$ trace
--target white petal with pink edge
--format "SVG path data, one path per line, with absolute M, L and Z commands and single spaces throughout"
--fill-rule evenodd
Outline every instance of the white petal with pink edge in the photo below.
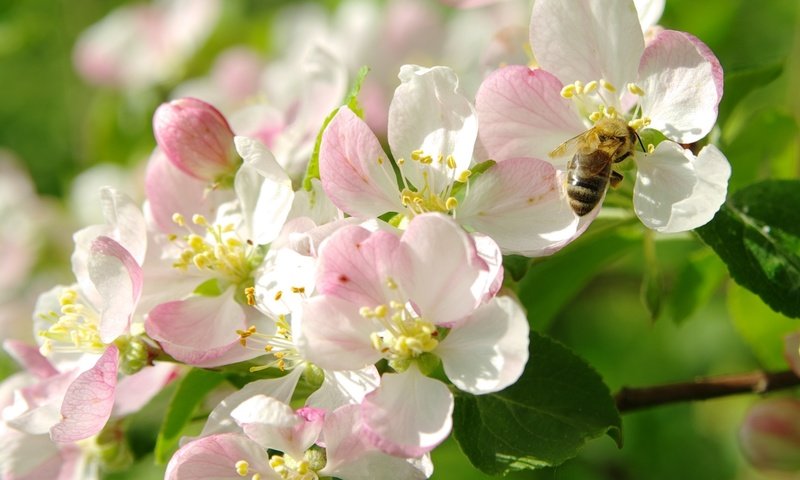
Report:
M 534 3 L 530 26 L 530 40 L 534 55 L 541 68 L 552 73 L 566 85 L 578 81 L 585 83 L 604 79 L 620 90 L 636 78 L 637 67 L 644 48 L 644 40 L 636 9 L 631 0 L 617 0 L 566 2 L 559 0 L 538 0 Z
M 305 451 L 315 443 L 322 429 L 325 411 L 313 409 L 301 409 L 297 413 L 288 405 L 276 399 L 263 395 L 257 395 L 245 401 L 232 411 L 231 415 L 242 428 L 245 434 L 265 448 L 270 448 L 282 451 L 297 459 L 303 458 Z
M 186 444 L 175 453 L 167 466 L 165 474 L 165 480 L 194 480 L 199 479 L 228 480 L 240 480 L 244 477 L 237 472 L 237 463 L 241 461 L 247 462 L 247 477 L 259 474 L 261 479 L 268 480 L 281 480 L 281 476 L 276 473 L 269 465 L 269 459 L 266 451 L 256 442 L 241 434 L 226 433 L 202 438 Z
M 554 247 L 573 237 L 578 225 L 578 219 L 563 196 L 562 189 L 556 170 L 549 162 L 531 158 L 516 158 L 497 163 L 474 181 L 467 196 L 456 212 L 458 220 L 476 230 L 491 236 L 506 254 L 518 254 L 528 256 L 539 256 L 552 253 Z
M 100 295 L 101 302 L 98 306 L 101 314 L 99 329 L 100 339 L 104 344 L 109 344 L 119 336 L 127 332 L 135 309 L 141 295 L 143 280 L 143 274 L 141 266 L 136 262 L 131 253 L 113 239 L 105 236 L 100 236 L 92 243 L 91 252 L 88 263 L 88 273 L 97 291 Z
M 110 417 L 114 404 L 119 362 L 119 353 L 116 346 L 110 345 L 94 367 L 80 374 L 67 390 L 61 409 L 62 420 L 50 430 L 51 438 L 55 441 L 61 443 L 73 442 L 87 438 L 97 433 L 103 428 Z
M 365 396 L 377 388 L 380 382 L 380 375 L 375 366 L 371 365 L 363 369 L 351 371 L 324 371 L 324 378 L 322 386 L 308 397 L 305 405 L 328 411 L 332 411 L 344 405 L 360 404 Z
M 475 394 L 483 394 L 499 391 L 514 383 L 522 374 L 528 358 L 528 340 L 529 328 L 526 316 L 520 305 L 509 297 L 496 297 L 492 301 L 482 306 L 464 322 L 452 330 L 437 348 L 436 353 L 442 360 L 444 370 L 448 377 L 459 389 Z
M 419 189 L 431 184 L 433 192 L 438 194 L 470 165 L 478 130 L 477 116 L 473 107 L 466 98 L 458 92 L 458 78 L 450 68 L 440 66 L 429 68 L 412 65 L 402 65 L 399 75 L 402 84 L 397 87 L 389 109 L 388 140 L 395 159 L 405 159 L 404 163 L 399 165 L 404 177 L 408 179 Z M 412 160 L 412 152 L 418 150 L 434 160 L 425 167 L 419 162 Z M 452 155 L 455 162 L 454 169 L 443 160 Z M 423 172 L 431 172 L 429 180 L 423 177 Z
M 572 103 L 560 95 L 563 83 L 547 71 L 520 66 L 509 66 L 497 70 L 486 78 L 479 88 L 476 99 L 476 107 L 480 124 L 480 141 L 490 158 L 499 161 L 517 157 L 547 158 L 548 153 L 565 141 L 586 129 Z
M 723 91 L 723 72 L 720 63 L 707 46 L 694 36 L 683 32 L 664 30 L 649 44 L 643 55 L 639 68 L 639 85 L 646 94 L 641 98 L 642 114 L 651 119 L 650 127 L 660 131 L 668 138 L 679 143 L 692 143 L 707 135 L 716 122 L 718 107 Z
M 373 217 L 392 211 L 398 212 L 404 209 L 401 203 L 395 175 L 391 165 L 377 138 L 364 121 L 359 118 L 347 107 L 342 107 L 325 129 L 320 146 L 319 163 L 320 175 L 324 191 L 335 205 L 346 213 L 354 216 Z
M 634 208 L 638 217 L 648 227 L 659 232 L 668 233 L 687 231 L 703 225 L 711 220 L 725 200 L 728 180 L 731 172 L 730 165 L 724 155 L 713 144 L 703 148 L 696 157 L 691 152 L 672 142 L 664 141 L 656 149 L 654 153 L 642 157 L 637 160 L 638 171 L 634 191 Z
M 424 376 L 413 363 L 408 370 L 399 374 L 384 374 L 379 388 L 368 395 L 362 404 L 362 417 L 365 433 L 370 442 L 387 454 L 407 458 L 418 457 L 429 452 L 444 440 L 449 434 L 452 428 L 453 397 L 444 383 Z

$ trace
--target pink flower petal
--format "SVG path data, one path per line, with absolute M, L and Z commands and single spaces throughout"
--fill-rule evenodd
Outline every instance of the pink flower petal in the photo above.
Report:
M 89 437 L 97 433 L 103 428 L 110 417 L 115 399 L 119 361 L 119 353 L 116 346 L 110 345 L 92 368 L 80 374 L 67 390 L 61 409 L 62 421 L 50 430 L 52 440 L 62 443 L 78 441 Z
M 240 344 L 236 329 L 246 329 L 245 315 L 241 307 L 233 299 L 233 289 L 229 289 L 219 297 L 192 297 L 186 300 L 163 303 L 150 312 L 145 324 L 146 331 L 152 338 L 160 342 L 163 349 L 175 359 L 190 365 L 207 367 L 227 364 L 255 357 L 259 353 L 243 348 Z
M 101 341 L 107 345 L 128 330 L 133 313 L 141 295 L 143 280 L 143 274 L 142 269 L 129 252 L 117 242 L 107 236 L 99 236 L 93 243 L 88 265 L 89 275 L 101 298 L 101 318 L 99 328 Z
M 359 312 L 360 306 L 330 295 L 312 297 L 304 306 L 301 319 L 293 319 L 293 327 L 296 345 L 306 359 L 324 369 L 335 370 L 358 370 L 379 361 L 381 354 L 371 345 L 370 334 L 380 328 L 361 316 Z M 294 328 L 295 323 L 300 325 L 299 331 Z
M 528 256 L 539 256 L 553 253 L 554 247 L 575 236 L 578 219 L 563 196 L 561 183 L 554 167 L 548 162 L 531 158 L 515 158 L 498 163 L 475 180 L 470 187 L 469 193 L 456 212 L 460 222 L 492 237 L 506 254 L 518 254 Z
M 172 457 L 166 469 L 165 480 L 186 480 L 207 479 L 222 480 L 226 479 L 235 480 L 241 480 L 242 476 L 237 473 L 236 466 L 237 462 L 244 461 L 248 463 L 247 479 L 258 473 L 263 480 L 281 480 L 280 476 L 269 466 L 267 453 L 259 444 L 240 434 L 226 433 L 204 437 L 189 443 L 180 448 Z
M 644 50 L 644 40 L 636 9 L 631 0 L 618 0 L 567 2 L 560 0 L 537 0 L 534 4 L 530 26 L 530 39 L 534 54 L 541 68 L 552 73 L 566 85 L 578 81 L 586 82 L 603 79 L 611 83 L 621 92 L 629 82 L 636 78 L 638 64 Z
M 396 251 L 399 243 L 397 236 L 385 231 L 371 232 L 361 226 L 345 226 L 332 235 L 321 248 L 317 273 L 317 291 L 323 294 L 335 296 L 360 306 L 374 307 L 387 302 L 386 283 L 391 253 Z
M 437 348 L 436 353 L 442 360 L 444 370 L 448 377 L 459 389 L 475 394 L 483 394 L 499 391 L 514 383 L 522 374 L 528 358 L 528 341 L 529 327 L 525 313 L 515 301 L 508 297 L 496 297 L 489 303 L 481 306 L 473 315 L 453 329 Z
M 391 165 L 378 140 L 365 123 L 346 107 L 342 107 L 326 128 L 320 148 L 319 165 L 323 189 L 334 204 L 342 210 L 354 216 L 375 217 L 387 212 L 398 212 L 404 209 L 401 203 L 395 175 Z
M 40 378 L 45 378 L 56 375 L 58 372 L 49 361 L 48 359 L 41 355 L 38 348 L 27 344 L 21 341 L 12 339 L 8 339 L 3 342 L 3 347 L 8 354 L 25 370 L 35 375 Z
M 165 362 L 157 362 L 152 366 L 148 366 L 133 375 L 126 376 L 119 380 L 116 391 L 116 399 L 112 413 L 116 417 L 121 417 L 138 411 L 144 406 L 169 383 L 176 379 L 180 372 L 179 366 Z
M 259 443 L 262 447 L 276 449 L 288 454 L 294 458 L 303 458 L 306 450 L 316 443 L 322 430 L 325 411 L 312 408 L 302 408 L 295 413 L 290 406 L 276 399 L 263 395 L 257 395 L 245 401 L 231 412 L 231 416 L 236 420 L 248 437 Z
M 448 436 L 452 427 L 453 396 L 444 384 L 421 374 L 415 365 L 402 374 L 384 374 L 379 388 L 367 396 L 362 405 L 362 417 L 366 436 L 375 446 L 387 454 L 402 457 L 418 457 L 432 450 Z
M 643 115 L 651 118 L 650 128 L 661 131 L 666 137 L 679 143 L 689 143 L 697 141 L 707 135 L 716 122 L 718 108 L 723 92 L 723 72 L 720 63 L 708 47 L 695 37 L 687 33 L 668 30 L 664 30 L 649 44 L 643 55 L 639 68 L 639 86 L 646 92 L 641 101 Z
M 507 66 L 496 71 L 486 78 L 479 88 L 476 99 L 476 107 L 480 124 L 480 141 L 490 158 L 499 161 L 517 157 L 547 158 L 548 153 L 565 141 L 586 130 L 571 102 L 561 96 L 562 83 L 550 73 L 540 69 L 532 70 L 524 66 Z

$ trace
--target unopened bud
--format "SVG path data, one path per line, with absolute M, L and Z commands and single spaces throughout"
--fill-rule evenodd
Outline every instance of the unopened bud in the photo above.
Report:
M 183 98 L 160 105 L 153 116 L 153 128 L 157 143 L 169 160 L 178 168 L 189 175 L 202 180 L 215 181 L 234 175 L 240 161 L 235 149 L 233 139 L 234 135 L 225 117 L 215 108 L 209 104 L 195 98 Z
M 756 404 L 749 410 L 741 427 L 739 436 L 741 448 L 748 459 L 754 466 L 760 469 L 794 471 L 800 470 L 800 400 L 793 398 L 774 398 L 761 401 Z

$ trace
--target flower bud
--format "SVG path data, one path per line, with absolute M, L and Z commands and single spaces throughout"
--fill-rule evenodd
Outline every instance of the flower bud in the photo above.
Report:
M 739 437 L 741 447 L 745 455 L 755 467 L 762 469 L 773 470 L 796 471 L 800 470 L 800 400 L 792 398 L 775 398 L 762 401 L 756 404 L 749 410 L 741 427 Z
M 233 139 L 234 135 L 224 116 L 214 107 L 200 100 L 192 98 L 182 98 L 160 105 L 153 116 L 153 128 L 158 145 L 173 164 L 188 175 L 202 180 L 216 182 L 233 176 L 241 160 L 236 153 Z

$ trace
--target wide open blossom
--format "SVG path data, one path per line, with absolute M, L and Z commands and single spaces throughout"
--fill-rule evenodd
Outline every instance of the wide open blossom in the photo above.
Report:
M 562 143 L 585 131 L 602 117 L 621 118 L 645 137 L 648 130 L 656 130 L 668 138 L 647 154 L 637 150 L 634 154 L 638 167 L 634 192 L 634 209 L 645 225 L 660 232 L 676 232 L 695 228 L 709 221 L 724 200 L 730 168 L 723 154 L 713 145 L 705 146 L 697 156 L 677 145 L 697 142 L 709 133 L 716 121 L 718 105 L 722 95 L 722 68 L 713 53 L 698 39 L 684 32 L 665 30 L 658 32 L 646 46 L 634 4 L 630 0 L 563 2 L 555 0 L 535 1 L 530 26 L 530 43 L 541 68 L 532 70 L 522 66 L 510 66 L 497 71 L 485 81 L 478 93 L 476 106 L 481 124 L 480 140 L 491 157 L 501 161 L 523 155 L 544 158 Z
M 523 310 L 508 297 L 486 297 L 491 284 L 486 277 L 487 265 L 479 255 L 471 237 L 449 218 L 437 212 L 415 216 L 401 237 L 386 230 L 371 231 L 359 226 L 343 227 L 322 245 L 317 276 L 318 295 L 308 300 L 303 309 L 300 325 L 295 330 L 299 347 L 310 361 L 328 370 L 355 370 L 386 358 L 396 372 L 384 374 L 379 387 L 365 397 L 362 407 L 365 435 L 383 452 L 402 457 L 418 457 L 437 446 L 450 433 L 453 398 L 445 384 L 424 375 L 440 359 L 448 378 L 460 389 L 476 394 L 499 391 L 517 380 L 527 360 L 528 326 Z
M 246 478 L 308 480 L 331 475 L 345 480 L 365 480 L 375 478 L 426 479 L 433 469 L 428 460 L 411 461 L 390 456 L 381 452 L 364 439 L 358 405 L 346 405 L 331 411 L 309 407 L 293 410 L 286 402 L 264 395 L 257 395 L 238 406 L 232 413 L 242 433 L 220 433 L 194 440 L 182 446 L 171 459 L 164 478 L 171 480 L 206 478 L 233 479 Z
M 549 163 L 524 156 L 490 167 L 488 171 L 472 180 L 473 153 L 478 127 L 474 108 L 458 91 L 458 78 L 446 67 L 423 68 L 406 64 L 400 71 L 401 84 L 396 91 L 389 113 L 389 144 L 402 178 L 398 186 L 392 164 L 377 139 L 364 122 L 343 106 L 327 127 L 320 147 L 320 174 L 323 187 L 333 203 L 346 213 L 364 218 L 376 217 L 388 212 L 396 212 L 408 218 L 427 212 L 448 213 L 467 228 L 490 236 L 504 252 L 533 256 L 551 253 L 576 235 L 579 220 L 562 200 L 555 169 Z

